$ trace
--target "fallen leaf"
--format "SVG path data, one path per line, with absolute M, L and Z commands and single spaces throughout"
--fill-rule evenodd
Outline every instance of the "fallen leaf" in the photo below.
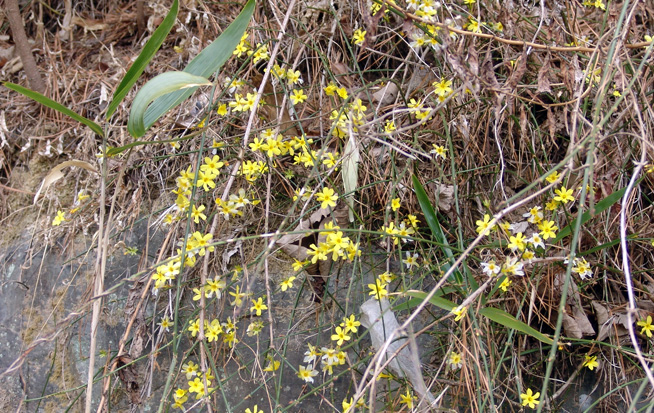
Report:
M 91 172 L 98 173 L 94 165 L 84 161 L 76 160 L 69 160 L 71 161 L 66 161 L 56 166 L 47 174 L 38 190 L 35 195 L 33 203 L 36 204 L 38 198 L 42 190 L 46 189 L 52 184 L 64 176 L 62 172 L 63 169 L 69 167 L 80 167 L 87 170 Z
M 551 69 L 550 61 L 550 57 L 549 52 L 545 58 L 541 67 L 538 73 L 537 80 L 538 85 L 537 90 L 538 93 L 552 93 L 549 79 L 549 73 Z
M 383 107 L 392 104 L 395 100 L 399 91 L 397 85 L 393 82 L 389 82 L 372 95 L 373 101 L 377 103 Z
M 435 399 L 426 386 L 421 371 L 419 355 L 414 353 L 411 345 L 407 345 L 400 349 L 407 341 L 404 334 L 400 333 L 385 349 L 384 353 L 381 357 L 382 362 L 392 359 L 388 367 L 398 376 L 402 378 L 406 377 L 416 392 L 431 404 Z M 400 326 L 390 306 L 389 301 L 385 298 L 379 301 L 373 298 L 361 305 L 361 325 L 368 329 L 373 347 L 379 352 L 391 334 L 398 333 Z

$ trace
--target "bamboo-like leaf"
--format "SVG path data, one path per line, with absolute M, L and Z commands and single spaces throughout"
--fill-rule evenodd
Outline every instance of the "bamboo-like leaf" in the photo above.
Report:
M 435 295 L 428 301 L 432 304 L 447 311 L 450 311 L 458 306 L 458 305 L 451 301 L 436 295 Z M 422 301 L 427 297 L 427 293 L 420 291 L 411 290 L 406 292 L 406 294 L 419 300 L 418 304 Z
M 160 47 L 174 25 L 178 12 L 178 0 L 174 0 L 170 10 L 163 21 L 155 31 L 145 45 L 137 58 L 129 68 L 115 92 L 113 98 L 108 107 L 106 115 L 107 120 L 111 117 L 121 102 L 135 83 Z
M 510 314 L 500 309 L 489 307 L 479 309 L 479 314 L 483 315 L 491 320 L 508 328 L 514 329 L 537 339 L 546 344 L 553 344 L 553 340 L 549 337 L 541 333 L 523 322 L 518 320 Z
M 187 66 L 184 70 L 184 72 L 208 78 L 220 69 L 225 62 L 232 56 L 232 53 L 238 44 L 249 23 L 254 10 L 255 0 L 249 0 L 240 14 L 223 32 L 218 38 L 198 54 Z M 146 111 L 144 119 L 144 124 L 146 130 L 163 115 L 171 109 L 178 105 L 190 96 L 194 90 L 186 89 L 188 90 L 180 90 L 167 96 L 163 96 L 155 101 Z
M 413 184 L 417 198 L 431 232 L 450 262 L 454 262 L 454 257 L 446 237 L 441 227 L 434 209 L 424 189 L 417 176 L 412 175 Z M 454 276 L 457 281 L 461 283 L 462 279 L 460 272 L 455 271 Z M 443 265 L 444 271 L 448 271 L 451 266 L 448 262 Z
M 87 118 L 80 115 L 66 107 L 56 102 L 37 92 L 19 85 L 9 82 L 4 82 L 4 86 L 8 88 L 24 95 L 43 105 L 55 110 L 89 127 L 99 136 L 103 137 L 104 133 L 100 125 Z
M 211 85 L 210 81 L 203 77 L 184 72 L 173 71 L 160 74 L 146 83 L 142 89 L 137 93 L 132 106 L 128 122 L 128 130 L 131 135 L 135 137 L 140 137 L 145 134 L 144 119 L 144 115 L 150 104 L 156 99 L 165 95 L 183 90 L 189 90 L 191 94 L 198 86 Z

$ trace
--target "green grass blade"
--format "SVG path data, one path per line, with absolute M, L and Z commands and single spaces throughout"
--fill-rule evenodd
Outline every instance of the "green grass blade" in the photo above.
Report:
M 458 305 L 451 301 L 441 297 L 435 295 L 428 301 L 432 304 L 447 311 L 450 311 L 458 306 Z M 415 304 L 414 307 L 418 305 L 426 298 L 428 294 L 424 292 L 420 291 L 411 290 L 406 292 L 407 295 L 418 299 L 418 301 L 410 300 L 411 304 L 405 303 L 406 307 Z
M 441 245 L 441 249 L 450 261 L 454 263 L 454 257 L 451 249 L 439 222 L 434 209 L 426 193 L 417 176 L 412 175 L 413 184 L 417 198 L 431 232 L 437 242 Z M 462 276 L 457 270 L 453 275 L 458 282 L 462 282 Z M 452 266 L 448 263 L 443 264 L 443 270 L 446 271 Z
M 552 345 L 554 341 L 549 337 L 541 333 L 523 322 L 518 320 L 510 314 L 502 310 L 495 308 L 488 307 L 478 310 L 480 314 L 495 322 L 508 328 L 516 330 L 521 332 L 541 341 L 541 342 Z
M 208 78 L 214 73 L 218 71 L 222 66 L 232 55 L 248 25 L 254 10 L 255 0 L 249 0 L 245 7 L 239 15 L 216 40 L 199 53 L 187 66 L 184 70 L 184 72 Z M 146 111 L 144 119 L 145 129 L 149 128 L 164 114 L 188 98 L 194 92 L 191 90 L 182 90 L 163 97 L 156 100 Z
M 43 105 L 55 110 L 89 127 L 99 136 L 103 137 L 104 133 L 101 126 L 91 120 L 80 115 L 66 107 L 33 90 L 24 87 L 10 82 L 3 82 L 4 86 L 8 88 L 24 95 Z
M 106 118 L 109 119 L 142 73 L 160 47 L 175 23 L 178 12 L 178 0 L 174 0 L 173 5 L 163 21 L 155 31 L 145 45 L 137 58 L 130 67 L 117 88 L 115 92 L 112 100 L 108 107 Z
M 135 137 L 140 137 L 145 134 L 144 119 L 144 115 L 150 103 L 162 96 L 187 89 L 191 93 L 200 86 L 213 84 L 208 79 L 188 73 L 175 71 L 163 73 L 148 81 L 141 90 L 137 93 L 132 106 L 128 122 L 128 130 L 131 135 Z
M 600 201 L 595 205 L 594 213 L 591 217 L 590 211 L 587 211 L 582 214 L 581 225 L 585 224 L 588 221 L 594 216 L 603 212 L 610 207 L 620 200 L 624 193 L 627 188 L 623 188 L 619 190 L 614 192 L 605 198 Z M 551 242 L 551 244 L 555 244 L 565 237 L 571 234 L 572 229 L 575 224 L 576 220 L 574 220 L 571 224 L 563 228 Z

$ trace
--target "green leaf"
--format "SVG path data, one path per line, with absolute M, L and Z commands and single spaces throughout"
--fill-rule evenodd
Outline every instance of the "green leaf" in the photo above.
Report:
M 209 80 L 204 77 L 194 75 L 184 72 L 179 72 L 175 71 L 163 73 L 148 81 L 141 90 L 137 93 L 132 106 L 128 122 L 128 130 L 131 135 L 135 137 L 142 137 L 145 133 L 144 120 L 144 114 L 150 104 L 156 99 L 167 94 L 183 90 L 190 90 L 190 94 L 200 86 L 213 84 Z
M 553 344 L 553 340 L 549 337 L 541 333 L 523 322 L 518 320 L 510 314 L 502 310 L 495 308 L 488 307 L 480 309 L 479 313 L 491 320 L 508 328 L 517 330 L 534 338 L 539 340 L 544 343 L 551 345 Z
M 620 200 L 624 193 L 627 188 L 623 188 L 617 191 L 616 191 L 600 201 L 596 204 L 593 216 L 591 216 L 590 211 L 587 211 L 582 214 L 582 225 L 588 221 L 594 216 L 603 212 L 610 207 Z M 551 242 L 551 244 L 555 244 L 562 239 L 570 234 L 576 222 L 575 218 L 573 222 L 561 230 L 557 235 Z
M 441 227 L 434 209 L 426 193 L 417 176 L 413 175 L 412 176 L 413 183 L 417 198 L 428 225 L 434 237 L 441 247 L 441 249 L 452 263 L 455 261 L 452 251 L 449 247 L 449 244 Z M 462 277 L 459 271 L 455 271 L 453 274 L 457 282 L 462 283 Z M 443 270 L 446 271 L 452 266 L 448 263 L 443 264 Z
M 130 67 L 114 93 L 113 99 L 107 108 L 106 119 L 110 118 L 144 70 L 160 47 L 175 23 L 178 12 L 178 0 L 174 0 L 172 7 L 163 21 L 155 31 L 145 45 L 137 58 Z
M 428 301 L 432 304 L 447 311 L 450 311 L 458 306 L 458 305 L 451 301 L 441 297 L 435 295 Z M 415 298 L 419 299 L 416 306 L 426 298 L 428 294 L 424 292 L 420 291 L 411 290 L 406 292 L 407 295 Z
M 232 56 L 232 53 L 238 44 L 249 23 L 254 10 L 255 0 L 249 0 L 240 14 L 223 32 L 218 38 L 198 54 L 187 66 L 184 70 L 184 72 L 208 78 L 220 69 L 225 62 Z M 145 130 L 150 127 L 162 116 L 171 109 L 178 105 L 190 96 L 194 92 L 191 90 L 181 90 L 158 99 L 148 108 L 145 114 L 144 120 Z
M 19 85 L 9 82 L 4 82 L 4 86 L 10 89 L 20 93 L 48 107 L 68 116 L 77 121 L 82 123 L 92 129 L 99 136 L 103 137 L 104 133 L 101 126 L 91 120 L 80 115 L 66 107 L 56 102 L 37 92 Z

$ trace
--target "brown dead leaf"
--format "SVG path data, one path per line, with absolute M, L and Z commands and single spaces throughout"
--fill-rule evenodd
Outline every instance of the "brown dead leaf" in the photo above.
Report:
M 598 322 L 599 331 L 596 340 L 601 341 L 605 340 L 609 335 L 612 330 L 615 323 L 615 319 L 610 313 L 608 308 L 602 304 L 595 300 L 591 301 L 591 305 L 595 312 L 596 318 Z
M 138 374 L 134 365 L 134 361 L 130 354 L 124 353 L 117 357 L 116 366 L 118 370 L 117 372 L 120 380 L 124 383 L 126 392 L 129 394 L 131 403 L 134 404 L 140 404 L 140 387 L 138 383 Z
M 522 77 L 523 77 L 527 69 L 527 63 L 528 57 L 525 47 L 522 54 L 516 61 L 514 65 L 514 69 L 504 85 L 503 89 L 509 92 L 513 93 Z
M 595 331 L 586 314 L 583 308 L 577 305 L 572 306 L 573 313 L 572 315 L 575 320 L 583 336 L 594 336 L 596 332 Z
M 436 207 L 439 211 L 444 212 L 450 212 L 454 199 L 453 195 L 454 193 L 454 185 L 447 185 L 435 182 L 433 191 L 435 195 L 436 201 Z
M 576 320 L 571 316 L 565 313 L 563 315 L 563 328 L 565 336 L 578 339 L 581 339 L 583 336 L 582 332 Z
M 524 105 L 520 105 L 519 108 L 519 123 L 521 136 L 527 136 L 527 127 L 528 121 L 524 107 Z
M 348 88 L 354 87 L 355 83 L 350 74 L 351 72 L 347 65 L 339 61 L 334 61 L 336 62 L 331 62 L 330 68 L 332 72 L 339 82 Z
M 383 107 L 392 104 L 395 100 L 399 91 L 397 85 L 393 82 L 389 82 L 372 95 L 373 101 Z
M 98 172 L 94 165 L 84 161 L 76 160 L 69 160 L 71 161 L 66 161 L 56 166 L 47 174 L 42 183 L 40 187 L 36 193 L 34 199 L 34 203 L 35 205 L 42 190 L 47 189 L 51 184 L 64 177 L 62 170 L 68 167 L 80 167 L 87 170 L 91 172 L 98 173 Z
M 480 76 L 481 78 L 487 86 L 493 89 L 498 90 L 500 89 L 500 85 L 496 78 L 492 61 L 492 56 L 490 52 L 488 52 L 485 57 L 484 61 L 482 62 Z
M 568 309 L 564 315 L 564 331 L 567 336 L 577 338 L 581 338 L 587 336 L 595 335 L 595 331 L 586 314 L 583 307 L 578 287 L 575 283 L 569 284 L 567 304 Z M 560 292 L 564 284 L 565 278 L 565 273 L 561 272 L 556 275 L 553 283 L 555 291 Z
M 476 78 L 479 74 L 479 60 L 478 56 L 477 49 L 474 45 L 470 45 L 468 49 L 468 57 L 467 61 L 471 74 Z
M 447 61 L 451 69 L 456 73 L 458 77 L 463 83 L 464 87 L 470 90 L 476 95 L 479 90 L 477 75 L 473 75 L 466 65 L 461 57 L 447 51 L 444 54 Z M 481 73 L 481 78 L 484 79 L 484 68 L 482 64 Z M 499 87 L 496 80 L 495 84 Z
M 555 141 L 556 124 L 556 120 L 550 107 L 547 107 L 547 120 L 549 136 L 551 141 Z
M 538 86 L 537 89 L 537 93 L 551 93 L 551 90 L 549 77 L 549 73 L 551 69 L 550 61 L 550 57 L 549 52 L 546 56 L 544 61 L 538 73 L 537 82 Z

